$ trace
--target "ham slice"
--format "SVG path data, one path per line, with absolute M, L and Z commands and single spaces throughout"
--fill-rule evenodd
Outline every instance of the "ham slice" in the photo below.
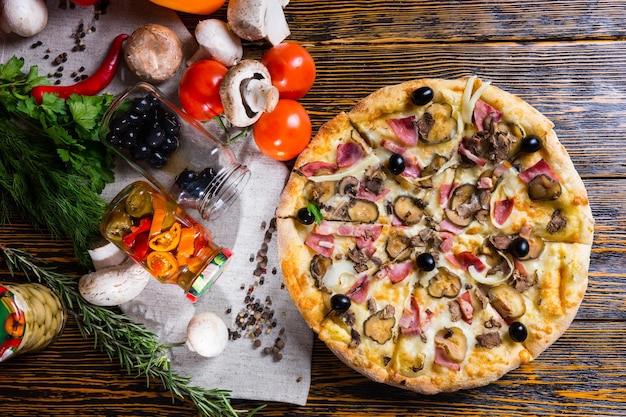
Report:
M 363 303 L 367 300 L 369 285 L 369 281 L 367 275 L 364 275 L 359 278 L 347 293 L 346 295 L 353 301 L 359 303 Z
M 402 263 L 393 263 L 386 266 L 381 269 L 376 275 L 377 278 L 388 277 L 393 284 L 397 283 L 402 281 L 409 275 L 413 268 L 413 261 L 410 260 Z
M 399 324 L 402 334 L 407 335 L 421 335 L 431 322 L 431 319 L 434 314 L 429 310 L 422 312 L 416 298 L 412 296 L 409 311 L 405 308 L 401 317 Z
M 353 142 L 342 144 L 337 147 L 337 167 L 343 168 L 351 166 L 358 161 L 364 157 L 364 153 L 362 148 L 357 144 Z
M 401 142 L 409 146 L 413 146 L 417 145 L 418 138 L 417 133 L 415 126 L 415 116 L 409 116 L 409 117 L 397 119 L 388 119 L 387 122 L 391 129 Z
M 544 174 L 551 178 L 551 179 L 555 181 L 559 181 L 557 176 L 552 170 L 548 164 L 544 159 L 542 159 L 531 167 L 528 168 L 520 173 L 519 176 L 521 180 L 528 184 L 534 178 L 539 175 Z
M 514 197 L 512 198 L 507 198 L 501 201 L 497 201 L 494 205 L 493 215 L 493 219 L 498 226 L 504 224 L 511 214 L 514 206 Z
M 445 219 L 441 221 L 439 225 L 441 230 L 449 232 L 455 235 L 459 235 L 463 232 L 464 228 L 454 225 L 453 223 L 446 219 Z
M 461 143 L 460 145 L 459 143 L 459 153 L 461 154 L 471 161 L 478 165 L 482 167 L 486 164 L 486 161 L 482 158 L 479 157 L 475 155 Z
M 457 298 L 457 302 L 459 303 L 461 310 L 461 315 L 464 321 L 465 321 L 469 324 L 472 324 L 473 316 L 473 312 L 474 310 L 471 295 L 469 291 L 467 291 Z
M 460 369 L 460 363 L 457 363 L 450 360 L 443 347 L 436 347 L 434 362 L 439 365 L 448 368 L 452 370 L 459 371 Z
M 327 162 L 321 161 L 316 161 L 305 164 L 298 169 L 298 170 L 308 177 L 316 175 L 320 170 L 329 171 L 332 173 L 336 172 L 338 168 L 336 165 Z
M 309 234 L 305 240 L 305 245 L 307 246 L 316 252 L 327 257 L 332 257 L 334 246 L 334 235 L 324 235 L 313 232 Z
M 456 254 L 456 258 L 461 266 L 466 270 L 472 265 L 478 272 L 482 272 L 486 269 L 486 265 L 483 263 L 479 257 L 468 251 L 464 251 Z
M 475 105 L 473 115 L 474 123 L 477 129 L 481 131 L 488 129 L 490 127 L 483 124 L 488 115 L 492 115 L 494 122 L 498 122 L 502 117 L 502 113 L 491 106 L 482 100 L 478 100 Z

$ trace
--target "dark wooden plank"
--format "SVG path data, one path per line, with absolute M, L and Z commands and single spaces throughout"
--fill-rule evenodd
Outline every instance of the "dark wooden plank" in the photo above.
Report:
M 445 41 L 462 42 L 514 40 L 522 41 L 594 39 L 619 39 L 626 36 L 626 6 L 625 2 L 606 0 L 596 1 L 574 0 L 538 1 L 425 0 L 417 1 L 413 0 L 329 2 L 314 0 L 291 0 L 285 11 L 292 33 L 290 40 L 320 44 L 391 43 L 425 43 Z M 207 17 L 181 14 L 184 21 L 192 30 L 198 20 Z M 210 17 L 225 19 L 225 7 Z

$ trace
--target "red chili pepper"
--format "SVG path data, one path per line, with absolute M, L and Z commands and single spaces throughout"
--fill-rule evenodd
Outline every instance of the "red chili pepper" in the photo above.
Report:
M 132 248 L 136 240 L 138 235 L 144 232 L 148 232 L 150 229 L 152 223 L 151 219 L 147 218 L 142 218 L 138 226 L 131 228 L 132 232 L 122 237 L 122 241 L 125 246 L 129 248 Z
M 75 93 L 81 95 L 92 96 L 97 94 L 108 85 L 110 84 L 114 77 L 122 57 L 122 45 L 129 35 L 125 34 L 120 34 L 114 39 L 104 60 L 99 68 L 88 78 L 70 86 L 36 86 L 31 90 L 31 94 L 39 105 L 43 100 L 43 93 L 57 94 L 59 98 L 65 99 Z

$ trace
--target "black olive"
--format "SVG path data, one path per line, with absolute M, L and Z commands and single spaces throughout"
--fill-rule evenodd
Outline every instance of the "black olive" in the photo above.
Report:
M 130 113 L 128 116 L 129 124 L 135 126 L 141 126 L 145 123 L 148 118 L 148 115 L 144 113 Z
M 343 294 L 336 294 L 331 297 L 331 309 L 335 311 L 341 312 L 345 312 L 350 308 L 351 304 L 350 298 Z
M 177 177 L 175 181 L 176 184 L 182 187 L 183 184 L 193 181 L 197 179 L 197 174 L 193 171 L 186 168 L 185 168 Z
M 314 214 L 309 211 L 309 210 L 305 207 L 298 209 L 297 215 L 297 219 L 303 224 L 308 225 L 312 224 L 315 220 L 315 218 Z
M 158 169 L 162 168 L 166 164 L 168 160 L 166 156 L 161 152 L 160 151 L 156 151 L 151 153 L 148 159 L 148 161 L 153 167 Z
M 114 146 L 121 146 L 123 142 L 122 139 L 119 134 L 111 132 L 110 131 L 108 135 L 107 133 L 106 139 L 108 143 Z
M 200 177 L 210 182 L 216 175 L 215 169 L 211 167 L 206 167 L 208 168 L 203 169 L 201 173 L 200 172 Z
M 416 259 L 416 263 L 419 268 L 424 271 L 433 271 L 436 265 L 436 262 L 433 256 L 429 253 L 424 252 L 419 255 L 418 255 Z
M 390 172 L 395 175 L 399 175 L 400 174 L 405 170 L 406 166 L 403 156 L 395 153 L 390 156 L 388 163 L 388 167 Z
M 516 342 L 524 342 L 528 336 L 528 332 L 526 327 L 523 323 L 519 322 L 513 322 L 509 327 L 509 334 L 512 340 Z
M 521 144 L 521 150 L 526 153 L 532 153 L 536 152 L 541 149 L 542 145 L 541 139 L 535 135 L 530 135 L 523 138 Z
M 150 156 L 151 152 L 150 148 L 147 145 L 143 144 L 134 144 L 136 145 L 132 147 L 132 156 L 134 160 L 144 160 L 148 158 Z
M 509 250 L 516 258 L 520 259 L 526 257 L 530 251 L 530 247 L 529 243 L 525 238 L 521 237 L 517 237 L 511 242 L 509 246 Z
M 159 128 L 160 129 L 156 129 L 152 130 L 147 134 L 146 139 L 146 144 L 153 149 L 159 148 L 164 142 L 165 138 L 165 134 L 163 130 Z
M 171 117 L 166 116 L 161 118 L 161 122 L 163 126 L 163 127 L 167 133 L 173 135 L 177 135 L 179 132 L 181 127 L 180 122 L 176 119 L 174 115 L 170 113 Z
M 166 154 L 169 156 L 177 150 L 179 145 L 179 140 L 177 136 L 166 136 L 166 137 L 161 146 L 161 150 Z
M 429 103 L 433 99 L 434 95 L 434 91 L 429 87 L 425 86 L 417 89 L 411 94 L 411 101 L 416 105 L 421 106 Z
M 109 126 L 111 132 L 115 133 L 119 133 L 125 131 L 129 124 L 129 119 L 126 117 L 116 116 L 118 117 L 113 118 L 110 123 Z
M 132 101 L 131 111 L 136 114 L 148 114 L 150 109 L 152 108 L 152 104 L 150 99 L 149 96 L 141 97 L 140 97 Z

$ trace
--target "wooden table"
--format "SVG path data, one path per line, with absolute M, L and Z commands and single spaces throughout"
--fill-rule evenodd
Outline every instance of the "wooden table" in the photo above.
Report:
M 419 77 L 456 77 L 475 74 L 529 101 L 554 121 L 556 131 L 586 183 L 596 221 L 595 243 L 592 253 L 588 292 L 576 319 L 564 336 L 537 359 L 486 388 L 428 397 L 373 383 L 340 363 L 320 342 L 315 342 L 312 367 L 312 385 L 306 408 L 271 402 L 260 416 L 346 416 L 351 415 L 402 416 L 500 415 L 505 416 L 557 415 L 626 416 L 626 253 L 626 35 L 626 1 L 593 1 L 571 0 L 543 1 L 337 1 L 293 0 L 286 9 L 292 33 L 290 40 L 305 44 L 317 62 L 318 74 L 314 89 L 301 101 L 310 113 L 315 130 L 341 110 L 348 110 L 360 99 L 380 87 Z M 148 388 L 143 380 L 127 376 L 117 365 L 92 348 L 93 340 L 83 340 L 71 319 L 59 341 L 38 355 L 18 357 L 0 365 L 0 416 L 196 416 L 192 403 L 172 400 L 155 380 Z M 73 266 L 71 244 L 54 240 L 17 219 L 0 230 L 0 242 L 23 246 L 38 256 L 69 270 Z M 267 45 L 246 45 L 247 55 L 258 58 Z M 203 17 L 180 15 L 190 29 Z M 251 409 L 262 403 L 234 400 L 236 407 Z M 269 375 L 250 375 L 262 384 Z M 215 15 L 224 19 L 224 8 Z

